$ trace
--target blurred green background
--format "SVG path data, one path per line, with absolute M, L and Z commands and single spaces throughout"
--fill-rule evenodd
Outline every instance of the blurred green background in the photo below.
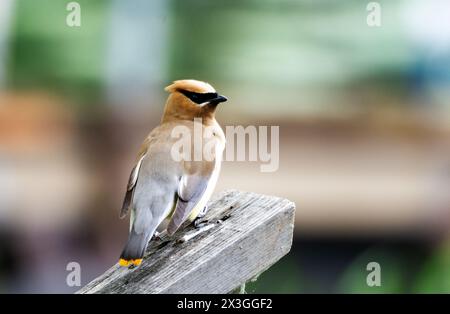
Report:
M 248 293 L 357 293 L 450 292 L 450 18 L 450 2 L 443 0 L 419 1 L 376 1 L 381 9 L 380 27 L 367 24 L 369 1 L 217 0 L 154 0 L 78 0 L 81 10 L 81 27 L 71 27 L 66 24 L 68 0 L 0 0 L 0 292 L 74 292 L 79 288 L 66 286 L 66 264 L 74 260 L 82 265 L 82 286 L 116 262 L 126 238 L 129 222 L 118 220 L 118 212 L 135 154 L 147 133 L 159 123 L 166 96 L 163 90 L 172 80 L 190 78 L 207 81 L 231 100 L 219 108 L 218 119 L 222 125 L 280 125 L 280 169 L 273 173 L 260 173 L 258 162 L 225 162 L 217 190 L 233 188 L 286 197 L 297 204 L 294 244 L 291 253 L 246 287 Z M 368 287 L 366 264 L 377 261 L 381 267 L 381 287 Z

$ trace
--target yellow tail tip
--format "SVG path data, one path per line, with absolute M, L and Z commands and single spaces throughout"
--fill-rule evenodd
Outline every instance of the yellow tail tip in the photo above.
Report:
M 125 267 L 127 267 L 131 265 L 138 266 L 142 263 L 142 259 L 132 259 L 128 260 L 124 259 L 121 258 L 119 261 L 119 265 Z

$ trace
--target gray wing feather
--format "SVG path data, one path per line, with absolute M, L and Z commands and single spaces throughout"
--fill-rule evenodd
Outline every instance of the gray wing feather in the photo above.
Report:
M 167 232 L 170 234 L 176 233 L 175 232 L 188 217 L 191 212 L 202 197 L 207 188 L 210 176 L 206 177 L 198 175 L 184 175 L 181 180 L 177 193 L 178 197 L 175 210 L 167 228 Z
M 134 188 L 136 184 L 138 177 L 143 158 L 145 157 L 145 153 L 139 160 L 132 170 L 129 179 L 127 186 L 127 189 L 123 203 L 120 214 L 120 218 L 124 218 L 127 214 L 131 206 Z

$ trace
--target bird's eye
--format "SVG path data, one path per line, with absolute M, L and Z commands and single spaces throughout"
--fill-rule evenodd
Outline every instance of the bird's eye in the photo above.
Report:
M 200 99 L 199 95 L 195 93 L 193 93 L 189 98 L 196 103 L 199 103 Z

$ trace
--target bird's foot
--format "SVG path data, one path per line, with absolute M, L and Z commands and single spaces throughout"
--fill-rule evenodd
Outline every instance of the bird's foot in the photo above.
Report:
M 207 220 L 202 220 L 202 217 L 197 217 L 194 221 L 194 226 L 197 230 L 198 229 L 202 228 L 209 224 L 209 221 Z
M 152 240 L 157 240 L 157 241 L 161 240 L 161 233 L 157 231 L 155 231 L 152 237 Z
M 208 206 L 206 205 L 199 213 L 197 216 L 197 218 L 203 218 L 206 214 L 208 210 Z
M 201 228 L 207 225 L 210 222 L 207 220 L 203 220 L 202 222 L 202 218 L 205 217 L 206 214 L 208 210 L 208 206 L 205 206 L 199 213 L 195 219 L 194 222 L 194 227 L 197 229 Z

